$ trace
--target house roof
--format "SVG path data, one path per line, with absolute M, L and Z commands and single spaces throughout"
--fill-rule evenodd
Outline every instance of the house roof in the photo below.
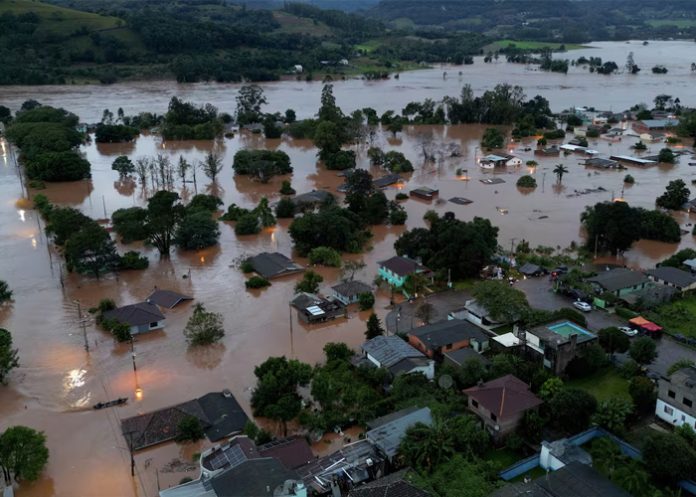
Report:
M 456 364 L 460 365 L 460 366 L 471 360 L 476 360 L 480 361 L 483 366 L 488 366 L 492 363 L 486 358 L 473 349 L 469 348 L 463 348 L 457 350 L 451 351 L 444 353 L 444 357 L 448 359 Z
M 112 319 L 131 326 L 136 326 L 145 325 L 165 319 L 165 317 L 155 305 L 148 302 L 135 303 L 104 312 L 104 318 L 108 319 Z
M 528 410 L 542 404 L 542 400 L 530 391 L 527 384 L 513 375 L 507 375 L 471 388 L 464 390 L 465 394 L 474 399 L 487 410 L 495 414 L 501 421 L 515 416 L 520 413 Z
M 316 459 L 305 437 L 293 437 L 275 440 L 257 447 L 258 452 L 261 457 L 273 457 L 281 461 L 286 468 L 290 469 L 294 469 L 304 465 L 313 460 Z
M 185 417 L 192 416 L 199 420 L 209 440 L 214 441 L 241 432 L 248 419 L 236 400 L 228 390 L 224 393 L 218 392 L 209 393 L 200 398 L 122 420 L 121 429 L 128 443 L 132 443 L 133 450 L 138 450 L 174 439 L 178 433 L 178 425 Z
M 678 287 L 687 287 L 695 283 L 696 283 L 696 277 L 689 272 L 674 267 L 666 266 L 662 266 L 646 271 L 647 274 L 655 278 L 672 284 Z
M 274 496 L 276 488 L 285 484 L 287 480 L 296 481 L 300 479 L 295 471 L 287 469 L 279 460 L 270 457 L 250 459 L 212 478 L 211 485 L 218 497 L 253 497 Z
M 584 328 L 574 323 L 562 320 L 560 320 L 537 326 L 528 330 L 529 333 L 539 338 L 543 341 L 545 346 L 556 348 L 571 341 L 571 335 L 563 332 L 559 333 L 555 328 L 556 325 L 567 325 L 563 328 L 566 328 L 568 324 L 574 328 L 572 335 L 576 335 L 576 343 L 582 343 L 594 340 L 598 337 Z
M 592 467 L 578 462 L 572 462 L 558 469 L 527 483 L 519 483 L 507 485 L 494 492 L 490 497 L 632 497 L 629 493 L 618 487 Z
M 679 125 L 679 119 L 649 119 L 647 120 L 642 120 L 641 123 L 650 129 L 656 129 L 660 128 L 673 127 Z
M 693 269 L 694 268 L 696 268 L 696 258 L 692 259 L 688 259 L 683 262 L 683 264 Z
M 641 271 L 634 271 L 624 268 L 617 268 L 607 271 L 601 272 L 596 276 L 587 279 L 589 282 L 593 282 L 599 285 L 607 291 L 611 292 L 639 285 L 648 282 L 647 278 Z
M 366 432 L 366 439 L 370 441 L 391 459 L 397 454 L 399 446 L 407 430 L 418 423 L 422 423 L 431 426 L 433 421 L 431 411 L 427 406 L 422 408 L 408 408 L 391 414 L 368 423 L 373 428 Z
M 425 345 L 428 350 L 434 350 L 439 349 L 444 346 L 464 340 L 472 339 L 483 342 L 488 340 L 488 336 L 481 327 L 467 320 L 454 319 L 452 320 L 445 320 L 413 329 L 409 332 L 409 336 L 415 336 Z
M 354 280 L 344 282 L 334 286 L 331 288 L 338 294 L 350 298 L 363 293 L 371 293 L 372 289 L 369 285 L 360 281 Z
M 407 358 L 424 358 L 424 354 L 397 336 L 378 336 L 369 340 L 362 344 L 362 350 L 371 356 L 380 363 L 382 367 L 388 368 Z
M 411 470 L 407 468 L 400 471 L 357 487 L 353 488 L 348 495 L 348 497 L 430 497 L 431 494 L 420 489 L 405 480 L 406 474 Z
M 430 270 L 418 262 L 407 257 L 399 256 L 394 256 L 389 259 L 379 262 L 379 265 L 400 276 L 407 276 L 415 272 L 421 271 L 426 272 Z
M 388 369 L 392 375 L 397 376 L 403 373 L 408 373 L 412 372 L 415 368 L 422 367 L 427 367 L 433 360 L 424 356 L 422 357 L 415 357 L 407 358 L 403 359 L 389 367 Z
M 174 307 L 183 301 L 194 299 L 192 297 L 169 290 L 164 290 L 156 289 L 146 300 L 147 302 L 153 304 L 163 307 L 170 308 Z
M 269 279 L 292 273 L 303 271 L 303 267 L 295 263 L 285 255 L 277 252 L 272 253 L 264 252 L 250 258 L 249 260 L 253 267 L 254 271 L 263 277 Z
M 481 161 L 489 161 L 493 162 L 506 161 L 509 159 L 506 157 L 494 154 L 490 154 L 481 158 Z
M 304 193 L 296 196 L 291 199 L 295 205 L 310 204 L 316 204 L 325 202 L 334 196 L 331 193 L 325 190 L 315 190 L 315 191 Z

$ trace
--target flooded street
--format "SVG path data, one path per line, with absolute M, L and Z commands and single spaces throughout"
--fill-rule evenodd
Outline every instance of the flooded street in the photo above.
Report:
M 401 73 L 399 77 L 381 81 L 366 81 L 356 78 L 335 82 L 335 93 L 338 105 L 347 113 L 360 108 L 371 107 L 382 113 L 388 110 L 400 110 L 412 101 L 421 101 L 427 98 L 438 100 L 445 96 L 458 97 L 463 84 L 470 84 L 477 95 L 503 82 L 522 86 L 529 98 L 539 94 L 549 100 L 552 110 L 556 112 L 575 106 L 593 106 L 598 109 L 620 111 L 642 102 L 650 103 L 656 95 L 663 93 L 679 96 L 683 106 L 696 106 L 696 73 L 691 73 L 690 64 L 696 61 L 696 44 L 692 41 L 653 41 L 644 47 L 642 40 L 629 42 L 598 42 L 590 44 L 590 48 L 555 54 L 557 58 L 573 60 L 583 56 L 615 61 L 622 71 L 629 52 L 633 52 L 635 61 L 642 69 L 638 75 L 623 74 L 605 75 L 594 74 L 582 67 L 570 67 L 568 74 L 538 71 L 537 66 L 506 63 L 504 55 L 490 65 L 483 62 L 483 57 L 476 57 L 473 65 L 452 66 L 437 65 L 429 69 Z M 127 114 L 136 114 L 145 110 L 164 114 L 173 95 L 200 104 L 211 103 L 224 112 L 234 113 L 236 93 L 241 84 L 178 84 L 173 81 L 143 81 L 118 83 L 107 87 L 102 85 L 16 86 L 0 87 L 0 102 L 14 110 L 30 97 L 46 104 L 68 108 L 86 122 L 99 122 L 104 108 L 114 111 L 121 106 Z M 266 111 L 273 112 L 294 108 L 299 118 L 311 117 L 316 111 L 322 85 L 320 81 L 309 82 L 290 80 L 261 84 L 268 100 Z M 652 74 L 651 68 L 659 63 L 670 71 L 665 75 Z
M 273 355 L 284 355 L 312 363 L 322 360 L 324 343 L 341 341 L 357 348 L 362 341 L 368 312 L 350 311 L 349 318 L 311 327 L 300 323 L 288 304 L 299 275 L 276 280 L 266 290 L 246 291 L 243 274 L 236 266 L 241 257 L 265 251 L 293 252 L 286 219 L 257 235 L 236 237 L 231 223 L 221 223 L 220 245 L 194 253 L 173 250 L 171 260 L 160 260 L 155 250 L 137 245 L 119 246 L 119 251 L 142 249 L 150 258 L 149 270 L 128 271 L 96 280 L 66 273 L 61 259 L 48 244 L 38 214 L 25 206 L 19 175 L 8 154 L 0 149 L 0 276 L 14 291 L 14 303 L 0 310 L 0 325 L 12 331 L 22 366 L 11 375 L 9 387 L 0 387 L 0 429 L 20 423 L 46 432 L 51 458 L 41 481 L 19 488 L 19 497 L 120 497 L 157 495 L 157 489 L 177 484 L 183 477 L 197 477 L 196 465 L 172 465 L 173 458 L 190 463 L 203 446 L 168 443 L 136 454 L 137 478 L 130 478 L 128 446 L 120 433 L 120 420 L 229 387 L 248 413 L 254 366 Z M 393 243 L 404 230 L 425 225 L 422 216 L 429 209 L 454 212 L 462 220 L 485 216 L 500 228 L 499 242 L 504 248 L 525 238 L 530 244 L 563 248 L 582 239 L 579 217 L 585 206 L 622 195 L 631 205 L 649 208 L 670 180 L 681 178 L 690 186 L 696 174 L 684 155 L 675 166 L 631 167 L 625 171 L 598 171 L 579 165 L 580 156 L 534 157 L 535 139 L 509 145 L 508 152 L 540 163 L 533 171 L 525 166 L 490 172 L 477 167 L 483 125 L 408 127 L 396 138 L 380 130 L 374 143 L 388 150 L 401 150 L 414 165 L 415 172 L 405 176 L 406 184 L 386 190 L 388 199 L 421 185 L 439 189 L 439 201 L 427 202 L 411 198 L 403 204 L 410 216 L 405 227 L 375 227 L 367 251 L 357 256 L 368 264 L 356 277 L 370 283 L 377 273 L 377 262 L 393 255 Z M 316 163 L 316 150 L 309 141 L 287 139 L 267 140 L 257 135 L 238 134 L 234 138 L 211 141 L 163 142 L 159 136 L 141 135 L 134 143 L 110 145 L 85 144 L 83 151 L 92 165 L 92 180 L 50 185 L 40 192 L 59 205 L 76 207 L 93 218 L 109 217 L 118 208 L 144 204 L 151 192 L 136 182 L 120 182 L 110 165 L 119 154 L 135 158 L 161 153 L 177 161 L 180 154 L 190 162 L 200 161 L 210 149 L 221 153 L 225 166 L 215 186 L 199 173 L 198 191 L 218 194 L 228 204 L 252 207 L 264 196 L 275 203 L 282 180 L 289 179 L 298 194 L 324 187 L 334 192 L 343 179 Z M 573 68 L 568 76 L 530 71 L 521 65 L 480 63 L 456 69 L 443 81 L 442 68 L 402 74 L 400 79 L 374 83 L 352 80 L 337 84 L 334 91 L 345 111 L 367 106 L 399 109 L 409 101 L 458 94 L 463 81 L 480 91 L 504 80 L 524 85 L 529 98 L 539 92 L 550 100 L 554 110 L 581 104 L 617 110 L 666 92 L 680 97 L 683 104 L 696 104 L 695 78 L 680 58 L 658 60 L 671 69 L 668 77 L 649 74 L 650 56 L 659 57 L 660 41 L 646 46 L 630 44 L 643 71 L 638 77 L 623 75 L 606 77 L 606 86 L 597 85 L 601 76 Z M 147 110 L 163 112 L 173 94 L 198 103 L 211 102 L 224 111 L 233 112 L 236 85 L 179 85 L 167 82 L 98 86 L 25 88 L 0 86 L 0 102 L 15 108 L 28 98 L 69 109 L 87 121 L 99 121 L 103 107 L 123 107 L 127 114 Z M 135 373 L 129 344 L 118 344 L 89 320 L 81 321 L 78 315 L 107 297 L 122 305 L 144 300 L 155 286 L 188 294 L 225 318 L 226 337 L 217 345 L 189 350 L 182 332 L 192 308 L 190 302 L 166 312 L 166 328 L 135 339 Z M 234 176 L 231 166 L 235 152 L 243 148 L 281 149 L 289 154 L 295 172 L 263 184 Z M 296 109 L 299 117 L 308 117 L 318 109 L 321 83 L 292 82 L 264 84 L 270 110 Z M 627 265 L 649 267 L 680 248 L 696 246 L 690 233 L 678 245 L 641 241 L 625 256 Z M 590 138 L 590 147 L 606 154 L 630 154 L 636 138 L 624 137 L 620 143 Z M 93 403 L 128 396 L 129 405 L 93 412 Z M 533 192 L 519 190 L 514 183 L 523 174 L 534 174 L 539 185 Z M 339 270 L 320 268 L 324 294 L 339 280 Z M 387 312 L 389 294 L 380 292 L 374 309 L 382 319 Z M 551 169 L 562 162 L 570 171 L 558 185 Z M 461 149 L 461 157 L 452 158 L 438 152 L 453 144 Z M 359 166 L 369 168 L 365 146 L 357 150 Z M 194 195 L 193 184 L 176 187 L 184 199 Z M 437 162 L 423 162 L 422 148 L 436 152 Z M 580 195 L 574 191 L 602 186 L 607 191 Z M 474 201 L 468 205 L 457 205 L 447 200 L 456 196 Z M 679 212 L 676 219 L 684 226 L 696 219 Z M 637 183 L 624 189 L 623 178 L 629 172 Z M 479 180 L 494 177 L 505 182 L 488 186 Z M 662 145 L 650 143 L 646 155 L 656 154 Z M 133 400 L 136 387 L 143 390 L 142 400 Z M 622 65 L 618 46 L 614 57 Z

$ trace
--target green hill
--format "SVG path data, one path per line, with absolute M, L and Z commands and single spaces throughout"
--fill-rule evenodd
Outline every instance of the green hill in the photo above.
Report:
M 11 13 L 20 16 L 32 13 L 38 16 L 39 20 L 35 34 L 56 34 L 62 36 L 69 36 L 82 29 L 91 32 L 117 28 L 125 26 L 125 22 L 117 17 L 106 16 L 57 6 L 33 0 L 0 0 L 0 15 Z

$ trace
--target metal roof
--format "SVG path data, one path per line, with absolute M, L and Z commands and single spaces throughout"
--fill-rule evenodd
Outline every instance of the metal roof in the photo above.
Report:
M 362 350 L 374 358 L 383 367 L 388 368 L 396 364 L 406 358 L 418 358 L 425 357 L 423 353 L 413 347 L 399 337 L 393 336 L 378 336 L 363 343 Z
M 408 429 L 418 423 L 422 423 L 430 426 L 433 422 L 431 411 L 428 407 L 415 410 L 410 409 L 400 411 L 392 414 L 400 416 L 392 416 L 392 420 L 382 424 L 371 430 L 366 433 L 366 439 L 371 442 L 390 458 L 393 458 L 398 452 L 399 446 Z

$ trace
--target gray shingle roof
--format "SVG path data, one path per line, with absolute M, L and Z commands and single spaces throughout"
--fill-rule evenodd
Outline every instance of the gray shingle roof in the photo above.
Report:
M 250 258 L 249 260 L 252 265 L 255 272 L 267 279 L 278 277 L 284 275 L 302 271 L 304 268 L 279 252 L 271 253 L 264 252 Z
M 381 450 L 385 454 L 391 459 L 397 454 L 399 446 L 407 430 L 418 423 L 422 423 L 429 426 L 433 423 L 431 412 L 427 406 L 423 408 L 414 410 L 410 408 L 393 413 L 388 421 L 382 422 L 384 418 L 377 419 L 367 425 L 378 425 L 366 433 L 366 438 Z
M 430 497 L 431 494 L 416 487 L 404 479 L 409 470 L 411 469 L 407 468 L 400 471 L 357 487 L 351 490 L 347 497 Z
M 325 202 L 334 196 L 330 192 L 323 190 L 316 190 L 314 191 L 300 194 L 292 198 L 292 202 L 297 206 L 305 204 L 317 204 Z
M 348 298 L 364 293 L 372 292 L 372 288 L 367 284 L 357 280 L 354 280 L 341 283 L 332 287 L 333 290 L 337 293 Z
M 104 319 L 112 319 L 131 326 L 136 326 L 145 325 L 165 319 L 165 317 L 155 305 L 145 301 L 140 303 L 131 304 L 108 311 L 103 313 Z
M 416 261 L 407 257 L 397 256 L 392 257 L 392 258 L 379 262 L 379 265 L 400 276 L 407 276 L 417 271 L 429 271 L 429 269 Z
M 674 267 L 662 266 L 645 272 L 657 279 L 665 281 L 679 287 L 688 287 L 696 282 L 696 277 L 690 273 Z
M 631 497 L 631 495 L 617 486 L 590 466 L 577 462 L 573 462 L 561 468 L 537 479 L 529 483 L 519 483 L 508 485 L 494 492 L 490 497 Z
M 452 319 L 454 320 L 446 320 L 416 328 L 408 333 L 416 337 L 430 350 L 434 350 L 453 343 L 468 339 L 474 339 L 480 342 L 488 341 L 488 336 L 481 327 L 467 320 Z
M 407 358 L 421 358 L 425 357 L 423 353 L 413 347 L 402 339 L 396 336 L 378 336 L 362 344 L 362 350 L 371 356 L 380 363 L 382 367 L 388 368 Z
M 634 271 L 624 268 L 618 268 L 602 272 L 595 276 L 587 279 L 589 282 L 593 282 L 598 284 L 607 291 L 611 292 L 639 285 L 647 282 L 648 280 L 646 276 L 640 271 Z
M 162 307 L 170 308 L 174 307 L 183 301 L 194 299 L 192 297 L 169 290 L 163 290 L 157 289 L 146 300 L 150 303 L 158 305 Z
M 260 497 L 267 496 L 272 497 L 276 488 L 283 485 L 288 480 L 300 480 L 299 476 L 295 471 L 286 469 L 278 459 L 268 457 L 248 460 L 239 465 L 224 472 L 212 479 L 212 486 L 218 497 Z
M 470 348 L 463 348 L 457 350 L 444 353 L 445 358 L 449 359 L 453 362 L 461 366 L 470 360 L 476 360 L 480 361 L 482 365 L 486 367 L 490 365 L 490 361 L 485 357 L 480 354 L 475 350 Z

